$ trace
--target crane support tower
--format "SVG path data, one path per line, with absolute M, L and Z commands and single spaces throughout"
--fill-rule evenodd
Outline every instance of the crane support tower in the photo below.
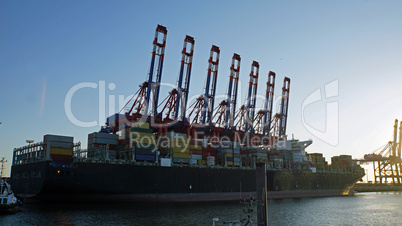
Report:
M 166 43 L 167 31 L 166 27 L 158 25 L 156 29 L 155 36 L 153 43 L 153 49 L 151 63 L 148 80 L 148 85 L 145 106 L 145 115 L 149 114 L 148 113 L 149 103 L 151 100 L 151 89 L 153 94 L 152 103 L 153 116 L 154 122 L 158 114 L 157 111 L 159 93 L 162 74 L 164 55 Z M 155 82 L 153 79 L 154 77 L 154 69 L 156 68 Z M 157 61 L 157 65 L 155 66 L 155 61 Z
M 285 77 L 284 80 L 282 91 L 281 109 L 280 113 L 280 117 L 279 126 L 280 126 L 279 131 L 279 138 L 286 135 L 286 131 L 288 112 L 289 97 L 290 87 L 290 79 L 287 77 Z
M 396 118 L 393 130 L 393 140 L 388 142 L 380 151 L 364 155 L 364 159 L 359 160 L 357 161 L 364 162 L 373 162 L 375 184 L 381 184 L 390 182 L 395 185 L 402 185 L 402 168 L 401 151 L 400 153 L 402 142 L 402 121 L 399 125 L 399 137 L 398 136 L 398 121 Z
M 194 47 L 195 42 L 193 37 L 189 36 L 186 36 L 183 46 L 182 57 L 180 72 L 178 85 L 179 91 L 176 105 L 175 116 L 175 121 L 179 117 L 179 113 L 181 114 L 181 119 L 184 123 L 186 115 L 187 100 L 188 100 L 189 87 L 191 74 L 192 62 Z M 185 82 L 184 87 L 182 87 L 182 83 L 183 75 L 184 70 L 186 70 Z M 181 108 L 180 112 L 179 112 L 180 100 L 181 102 Z M 187 50 L 187 45 L 189 45 L 189 53 Z
M 275 77 L 276 76 L 275 72 L 270 71 L 268 75 L 267 89 L 266 92 L 266 99 L 264 109 L 265 113 L 263 123 L 263 136 L 267 135 L 265 134 L 270 132 L 272 118 L 273 102 L 274 95 Z
M 187 35 L 184 40 L 181 63 L 178 82 L 177 87 L 170 92 L 165 105 L 162 110 L 159 114 L 162 115 L 166 109 L 167 111 L 165 120 L 172 118 L 177 121 L 178 119 L 184 122 L 186 118 L 186 111 L 188 96 L 190 79 L 191 75 L 192 62 L 194 47 L 195 42 L 193 37 Z M 186 74 L 184 80 L 184 88 L 183 85 L 183 79 L 184 71 Z
M 255 61 L 252 62 L 250 76 L 249 89 L 247 101 L 247 110 L 245 123 L 244 132 L 248 132 L 250 127 L 252 133 L 253 131 L 253 125 L 255 109 L 258 81 L 259 67 L 259 63 Z
M 210 57 L 208 61 L 209 65 L 208 68 L 208 72 L 205 90 L 204 101 L 204 106 L 202 117 L 202 124 L 204 125 L 209 124 L 209 127 L 212 128 L 212 119 L 213 115 L 214 103 L 216 88 L 217 77 L 218 73 L 219 57 L 220 51 L 219 47 L 213 45 L 210 52 Z M 212 83 L 211 80 L 211 76 L 212 78 Z
M 264 105 L 264 109 L 258 111 L 256 116 L 254 120 L 255 123 L 254 128 L 255 133 L 260 134 L 264 136 L 269 134 L 271 126 L 272 120 L 272 116 L 273 102 L 274 94 L 275 78 L 276 74 L 274 72 L 270 71 L 268 74 L 268 78 L 266 92 L 266 97 Z
M 216 126 L 222 127 L 223 126 L 225 130 L 230 129 L 230 131 L 233 127 L 237 97 L 238 83 L 240 67 L 240 62 L 241 58 L 238 54 L 234 53 L 232 59 L 232 63 L 230 69 L 229 84 L 226 99 L 221 102 L 218 107 L 213 118 L 215 120 Z
M 238 86 L 240 68 L 241 56 L 235 53 L 234 54 L 232 58 L 232 64 L 230 70 L 230 77 L 229 81 L 228 94 L 226 104 L 227 104 L 225 122 L 225 129 L 233 129 L 234 125 L 235 112 L 237 100 Z M 233 89 L 232 91 L 232 87 L 233 85 Z

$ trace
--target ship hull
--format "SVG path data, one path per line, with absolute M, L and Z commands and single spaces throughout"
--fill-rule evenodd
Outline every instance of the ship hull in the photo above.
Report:
M 185 202 L 208 201 L 222 201 L 239 200 L 255 196 L 255 170 L 242 168 L 179 167 L 167 167 L 126 164 L 92 163 L 75 163 L 70 167 L 53 167 L 50 161 L 39 162 L 12 166 L 12 176 L 11 185 L 16 195 L 24 197 L 26 201 L 95 201 L 118 202 Z M 362 177 L 362 175 L 350 173 L 341 173 L 329 172 L 323 173 L 275 171 L 267 170 L 268 198 L 294 198 L 332 196 L 342 195 Z

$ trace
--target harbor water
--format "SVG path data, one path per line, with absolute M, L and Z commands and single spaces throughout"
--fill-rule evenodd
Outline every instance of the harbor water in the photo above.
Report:
M 237 220 L 247 216 L 243 212 L 244 206 L 238 202 L 221 202 L 217 203 L 189 203 L 141 204 L 137 203 L 111 204 L 24 204 L 22 212 L 0 216 L 0 225 L 212 225 L 212 218 L 220 218 L 216 225 L 228 225 L 223 222 Z M 272 200 L 268 200 L 269 225 L 398 225 L 402 220 L 402 192 L 369 192 L 367 193 L 359 193 L 352 196 Z M 256 223 L 256 217 L 254 213 L 253 222 Z

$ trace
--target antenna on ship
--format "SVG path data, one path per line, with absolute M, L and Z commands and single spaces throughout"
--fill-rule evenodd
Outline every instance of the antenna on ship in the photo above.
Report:
M 0 178 L 2 178 L 3 177 L 4 163 L 8 161 L 4 158 L 6 157 L 2 157 L 1 161 L 0 159 L 1 164 L 0 173 Z

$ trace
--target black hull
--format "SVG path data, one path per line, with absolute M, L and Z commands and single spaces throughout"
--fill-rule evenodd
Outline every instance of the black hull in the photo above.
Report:
M 12 176 L 11 185 L 16 195 L 33 200 L 71 201 L 75 200 L 88 201 L 144 202 L 180 202 L 237 200 L 255 196 L 255 170 L 239 168 L 209 168 L 187 167 L 167 167 L 124 164 L 92 163 L 75 163 L 71 168 L 53 167 L 50 161 L 17 165 L 12 166 Z M 343 173 L 327 172 L 323 173 L 272 171 L 268 171 L 268 198 L 292 198 L 342 195 L 364 175 L 352 173 Z

